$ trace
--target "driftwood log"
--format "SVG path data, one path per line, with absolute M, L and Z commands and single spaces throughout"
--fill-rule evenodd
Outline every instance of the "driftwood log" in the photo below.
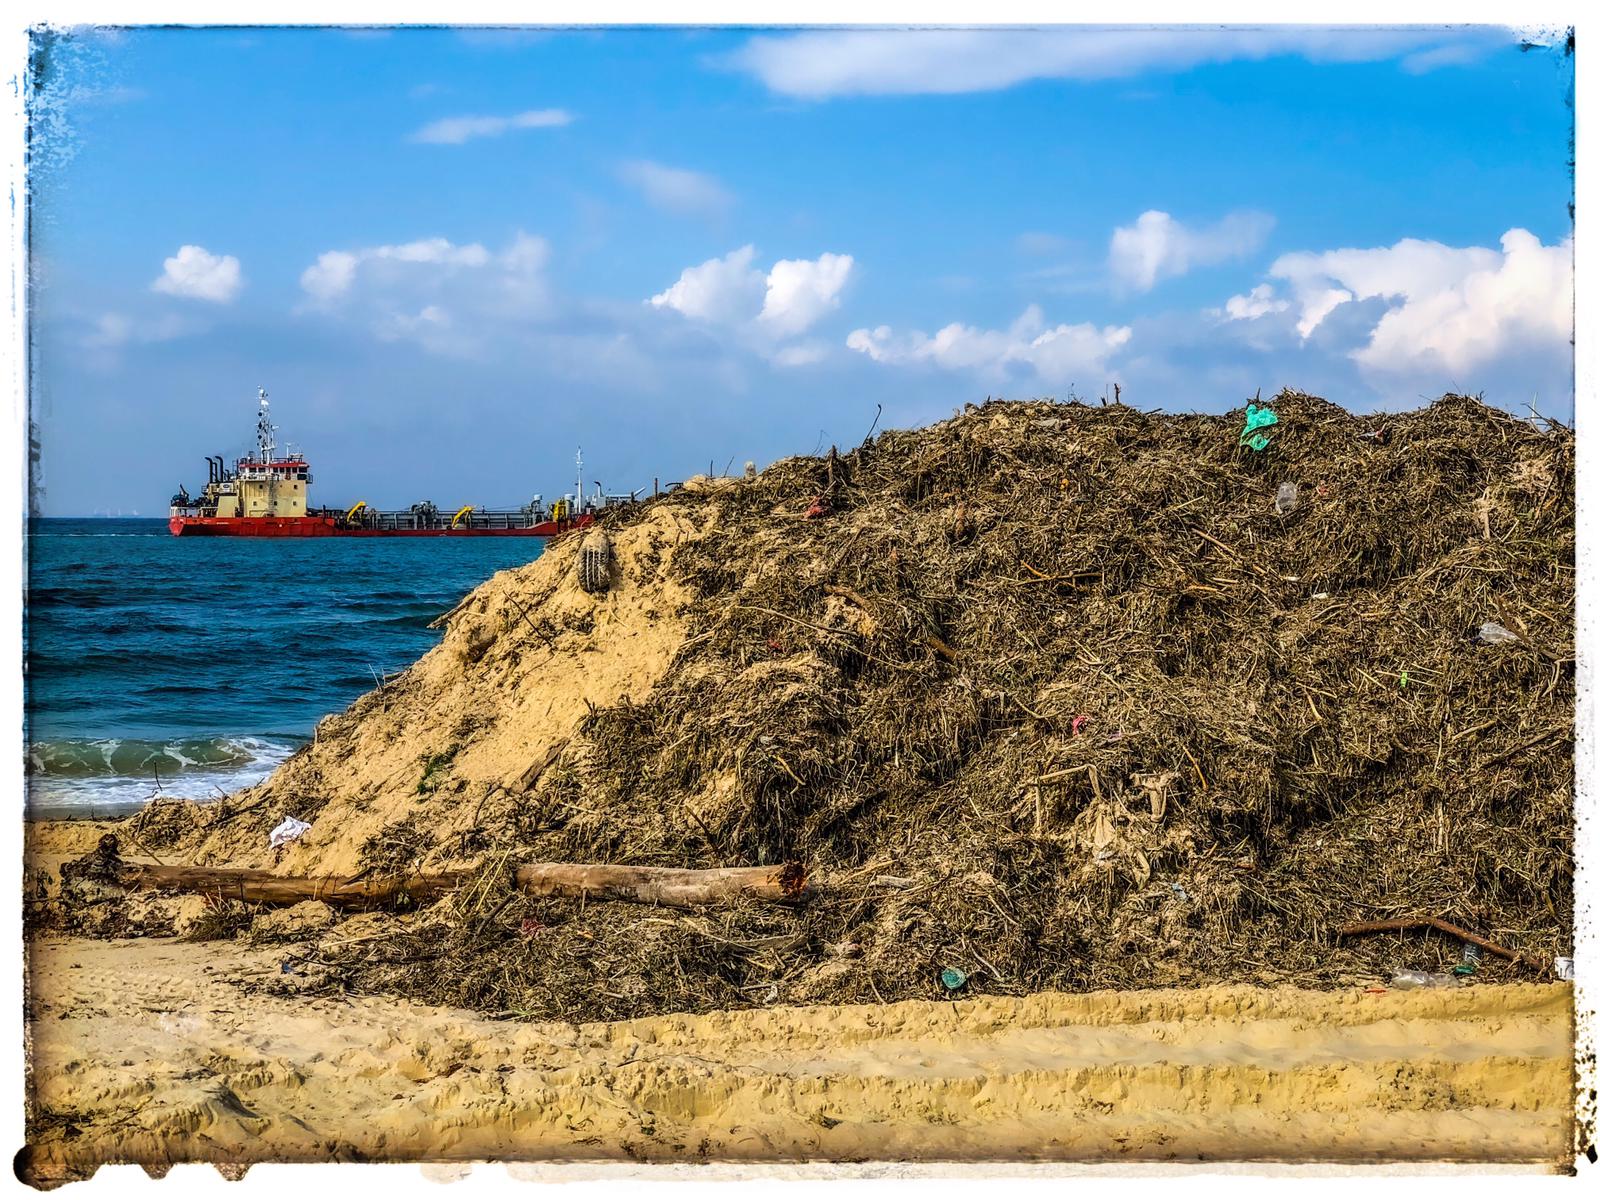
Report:
M 305 877 L 280 876 L 264 870 L 120 863 L 113 880 L 125 889 L 194 892 L 256 904 L 290 904 L 316 899 L 337 907 L 383 907 L 405 898 L 415 903 L 430 901 L 459 887 L 466 880 L 466 873 L 448 872 L 387 878 L 339 876 Z
M 698 870 L 654 867 L 548 863 L 519 865 L 514 875 L 519 889 L 531 895 L 631 901 L 681 907 L 732 903 L 742 897 L 778 902 L 803 900 L 810 887 L 805 871 L 795 863 L 777 867 L 735 867 Z
M 292 877 L 261 870 L 133 863 L 120 859 L 114 835 L 106 835 L 96 852 L 63 868 L 63 878 L 77 876 L 96 879 L 132 890 L 196 892 L 256 904 L 289 904 L 315 899 L 339 907 L 382 907 L 404 899 L 417 903 L 427 902 L 458 888 L 470 878 L 471 872 L 454 871 L 386 877 L 356 876 Z M 769 867 L 735 867 L 698 870 L 640 866 L 557 863 L 517 865 L 512 876 L 515 888 L 529 895 L 624 901 L 686 908 L 730 904 L 744 897 L 773 902 L 795 902 L 807 898 L 813 886 L 798 863 Z

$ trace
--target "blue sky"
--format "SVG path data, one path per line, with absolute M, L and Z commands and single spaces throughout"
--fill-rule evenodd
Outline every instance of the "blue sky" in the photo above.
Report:
M 1505 29 L 1278 30 L 766 31 L 135 30 L 52 38 L 35 98 L 31 193 L 33 407 L 44 436 L 45 513 L 161 512 L 176 483 L 204 480 L 202 455 L 246 448 L 257 385 L 269 388 L 283 435 L 313 460 L 315 502 L 512 504 L 569 489 L 574 447 L 610 491 L 859 440 L 883 404 L 883 426 L 925 423 L 984 396 L 1097 396 L 1120 384 L 1125 400 L 1148 408 L 1221 410 L 1292 385 L 1360 410 L 1407 407 L 1452 388 L 1563 419 L 1571 416 L 1571 60 L 1559 45 L 1526 50 Z

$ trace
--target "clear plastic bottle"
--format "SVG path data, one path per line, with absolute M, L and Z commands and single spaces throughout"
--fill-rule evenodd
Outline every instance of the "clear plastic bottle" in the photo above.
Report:
M 1419 988 L 1438 988 L 1463 986 L 1465 980 L 1450 972 L 1431 972 L 1411 970 L 1394 972 L 1390 982 L 1390 987 L 1396 990 L 1407 990 Z

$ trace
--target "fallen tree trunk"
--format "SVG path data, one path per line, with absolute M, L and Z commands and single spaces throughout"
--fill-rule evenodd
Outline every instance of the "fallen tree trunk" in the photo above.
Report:
M 403 899 L 422 904 L 458 888 L 472 876 L 468 871 L 453 871 L 395 877 L 330 876 L 314 877 L 280 876 L 264 870 L 129 863 L 119 857 L 114 837 L 108 834 L 96 852 L 63 868 L 64 878 L 78 876 L 102 880 L 128 889 L 194 892 L 257 904 L 289 904 L 315 899 L 339 907 L 382 907 Z M 530 895 L 624 901 L 684 908 L 732 903 L 743 897 L 774 902 L 800 901 L 810 893 L 805 870 L 796 863 L 782 866 L 693 869 L 590 864 L 538 863 L 515 867 L 514 887 Z

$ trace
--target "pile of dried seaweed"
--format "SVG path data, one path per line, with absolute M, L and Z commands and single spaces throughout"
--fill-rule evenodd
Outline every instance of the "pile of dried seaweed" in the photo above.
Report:
M 921 431 L 887 432 L 845 455 L 784 460 L 754 478 L 671 494 L 654 504 L 717 506 L 719 518 L 671 564 L 695 595 L 689 635 L 661 683 L 637 701 L 592 710 L 530 795 L 486 808 L 480 845 L 505 858 L 706 866 L 804 861 L 831 885 L 808 906 L 696 913 L 527 899 L 483 890 L 408 920 L 395 935 L 318 952 L 329 983 L 542 1018 L 612 1017 L 767 1003 L 872 1001 L 949 995 L 941 971 L 965 994 L 1245 981 L 1323 985 L 1460 960 L 1460 945 L 1433 933 L 1337 939 L 1339 924 L 1419 913 L 1444 917 L 1546 962 L 1571 946 L 1574 541 L 1573 438 L 1453 395 L 1415 413 L 1357 417 L 1312 396 L 1284 393 L 1265 450 L 1241 445 L 1242 415 L 1157 415 L 1111 405 L 993 402 Z M 1530 968 L 1488 964 L 1495 978 L 1529 977 Z

